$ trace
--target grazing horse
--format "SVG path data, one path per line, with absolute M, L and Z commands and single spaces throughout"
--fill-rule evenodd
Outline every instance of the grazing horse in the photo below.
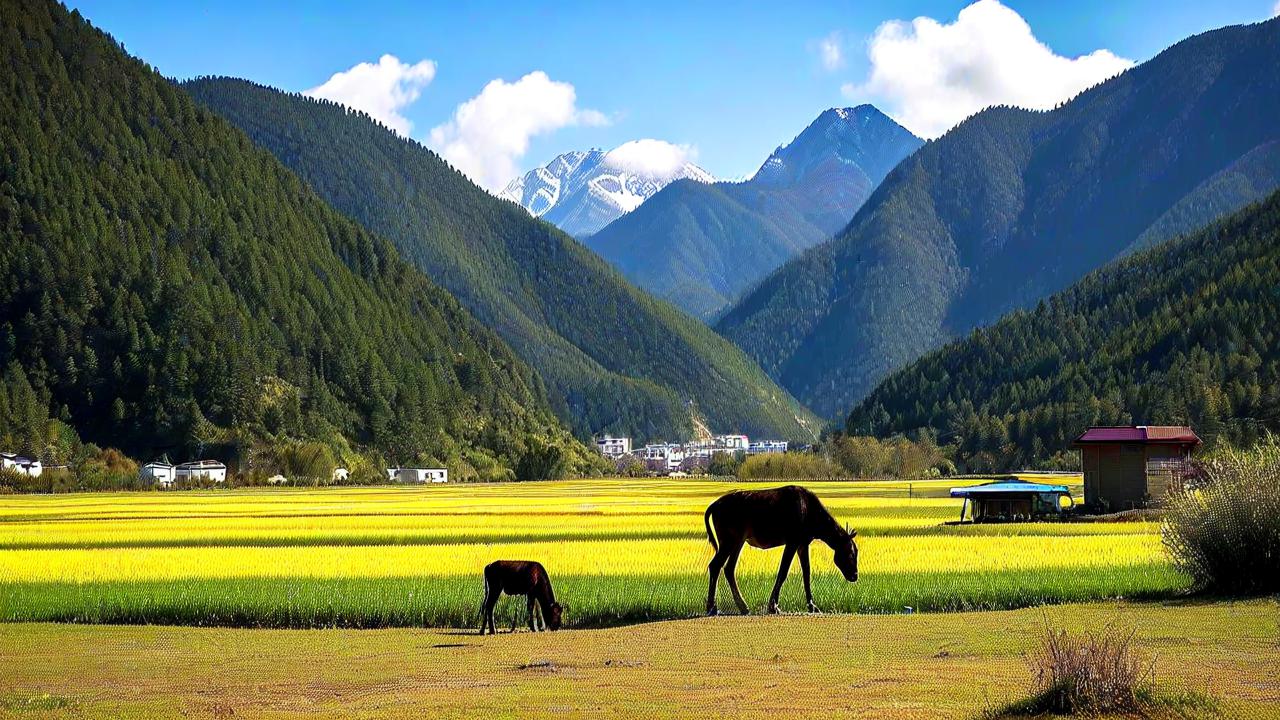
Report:
M 487 627 L 493 635 L 497 633 L 494 623 L 494 609 L 502 593 L 526 596 L 530 631 L 538 631 L 535 611 L 535 604 L 540 607 L 543 629 L 557 630 L 561 627 L 563 609 L 555 600 L 554 593 L 548 576 L 543 566 L 536 561 L 495 561 L 484 568 L 484 597 L 481 610 L 482 620 L 480 634 L 484 635 Z
M 735 567 L 744 543 L 763 549 L 785 546 L 778 575 L 768 604 L 768 613 L 777 613 L 779 594 L 795 555 L 799 554 L 809 612 L 819 612 L 813 600 L 810 583 L 809 544 L 817 538 L 834 550 L 834 561 L 848 582 L 856 582 L 858 550 L 853 538 L 857 534 L 841 527 L 815 494 L 805 488 L 794 485 L 765 490 L 736 491 L 718 498 L 707 508 L 704 517 L 708 539 L 717 552 L 709 564 L 710 580 L 706 609 L 708 615 L 718 614 L 715 598 L 718 575 L 723 568 L 735 601 L 741 614 L 750 613 L 736 582 Z

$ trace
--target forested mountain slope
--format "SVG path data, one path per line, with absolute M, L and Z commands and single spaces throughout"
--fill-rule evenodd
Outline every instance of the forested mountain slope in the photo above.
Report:
M 839 236 L 803 254 L 763 281 L 718 322 L 717 329 L 749 352 L 771 375 L 821 415 L 841 414 L 863 397 L 886 375 L 949 339 L 1062 288 L 1124 252 L 1165 213 L 1207 179 L 1280 136 L 1280 20 L 1207 32 L 1179 43 L 1149 61 L 1087 91 L 1053 111 L 1035 112 L 1003 107 L 984 110 L 921 149 L 895 168 Z
M 972 470 L 1009 469 L 1044 464 L 1090 425 L 1137 424 L 1190 424 L 1209 442 L 1253 443 L 1264 430 L 1280 431 L 1280 210 L 1280 192 L 1194 235 L 1158 246 L 1101 269 L 1029 311 L 1017 311 L 991 327 L 942 347 L 890 376 L 848 416 L 849 433 L 885 435 L 930 427 L 945 441 L 959 443 L 961 461 Z
M 375 449 L 391 462 L 447 461 L 496 476 L 516 465 L 530 442 L 552 442 L 585 453 L 554 418 L 537 375 L 451 297 L 400 258 L 392 246 L 330 208 L 278 161 L 74 13 L 46 0 L 0 0 L 0 54 L 6 71 L 0 79 L 0 368 L 4 368 L 1 400 L 22 405 L 0 409 L 0 435 L 26 447 L 4 448 L 39 453 L 42 428 L 19 425 L 51 415 L 69 424 L 87 439 L 146 457 L 163 450 L 175 455 L 244 452 L 255 439 L 316 439 L 337 447 L 357 444 Z
M 512 345 L 544 378 L 554 407 L 580 436 L 610 431 L 645 438 L 683 438 L 692 434 L 695 414 L 716 430 L 799 439 L 813 436 L 812 416 L 776 385 L 745 354 L 692 318 L 632 287 L 604 261 L 563 232 L 536 219 L 515 203 L 493 198 L 420 144 L 397 136 L 365 116 L 337 105 L 234 79 L 202 79 L 183 84 L 186 91 L 246 131 L 254 141 L 275 154 L 339 210 L 395 243 L 403 256 L 449 290 Z
M 745 289 L 800 252 L 824 240 L 843 227 L 891 169 L 923 142 L 871 105 L 826 110 L 791 142 L 778 148 L 749 181 L 713 184 L 675 181 L 627 215 L 621 217 L 584 241 L 637 285 L 671 301 L 696 316 L 709 320 L 729 306 Z

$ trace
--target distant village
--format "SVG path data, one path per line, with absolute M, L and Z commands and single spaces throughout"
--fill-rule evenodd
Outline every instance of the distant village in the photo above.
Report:
M 620 471 L 628 464 L 639 461 L 650 474 L 671 476 L 701 474 L 706 472 L 714 456 L 719 453 L 750 455 L 788 452 L 788 441 L 764 440 L 750 441 L 747 435 L 714 435 L 708 439 L 694 440 L 683 443 L 653 443 L 633 450 L 631 438 L 606 436 L 595 439 L 596 447 L 602 455 L 613 460 Z

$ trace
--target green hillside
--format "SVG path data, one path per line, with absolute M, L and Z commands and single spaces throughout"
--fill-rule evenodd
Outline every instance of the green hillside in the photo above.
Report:
M 849 433 L 886 435 L 931 427 L 945 441 L 959 443 L 959 460 L 973 470 L 1011 469 L 1056 463 L 1052 458 L 1090 424 L 1190 424 L 1209 442 L 1253 443 L 1265 430 L 1280 431 L 1280 208 L 1280 192 L 1194 235 L 1137 254 L 1092 274 L 1069 289 L 930 354 L 890 376 L 849 415 Z
M 536 374 L 450 296 L 401 259 L 391 245 L 331 209 L 278 161 L 74 13 L 44 0 L 1 0 L 0 49 L 6 70 L 0 83 L 0 405 L 0 438 L 10 450 L 44 454 L 51 437 L 69 425 L 87 440 L 120 447 L 144 459 L 163 450 L 179 457 L 197 453 L 247 458 L 249 444 L 264 440 L 313 439 L 335 448 L 370 447 L 390 461 L 450 461 L 458 475 L 504 475 L 530 450 L 557 443 L 572 453 L 586 453 L 555 420 Z
M 724 311 L 746 290 L 788 260 L 841 230 L 893 167 L 921 146 L 922 141 L 871 105 L 826 110 L 791 142 L 778 148 L 749 181 L 707 184 L 690 181 L 675 181 L 634 210 L 583 241 L 637 285 L 671 302 L 708 322 Z
M 750 191 L 733 183 L 708 184 L 685 179 L 669 185 L 636 209 L 583 241 L 616 266 L 634 282 L 706 321 L 728 307 L 742 289 L 804 250 L 829 236 L 787 205 L 768 216 L 739 199 Z
M 841 234 L 782 267 L 741 300 L 715 327 L 759 361 L 768 373 L 820 415 L 843 414 L 890 373 L 950 339 L 1050 295 L 1119 256 L 1167 212 L 1207 180 L 1280 134 L 1280 19 L 1217 30 L 1184 40 L 1147 62 L 1093 88 L 1050 112 L 998 107 L 981 112 L 926 145 L 893 170 Z
M 812 416 L 768 378 L 748 357 L 702 324 L 633 287 L 591 251 L 551 225 L 534 219 L 516 204 L 492 197 L 420 144 L 401 138 L 363 115 L 333 104 L 234 79 L 199 79 L 182 86 L 198 100 L 223 115 L 296 172 L 333 206 L 396 244 L 402 255 L 454 294 L 481 320 L 496 330 L 544 378 L 553 406 L 580 437 L 603 432 L 628 434 L 640 438 L 683 438 L 692 434 L 694 418 L 701 416 L 712 429 L 795 439 L 811 438 L 816 428 Z

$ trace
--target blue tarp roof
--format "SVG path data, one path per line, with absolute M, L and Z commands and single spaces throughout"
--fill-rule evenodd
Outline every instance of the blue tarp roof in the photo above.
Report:
M 1018 481 L 1001 481 L 976 486 L 957 488 L 951 488 L 950 497 L 965 497 L 993 493 L 1035 493 L 1070 494 L 1068 488 L 1063 485 L 1053 485 L 1038 483 Z

